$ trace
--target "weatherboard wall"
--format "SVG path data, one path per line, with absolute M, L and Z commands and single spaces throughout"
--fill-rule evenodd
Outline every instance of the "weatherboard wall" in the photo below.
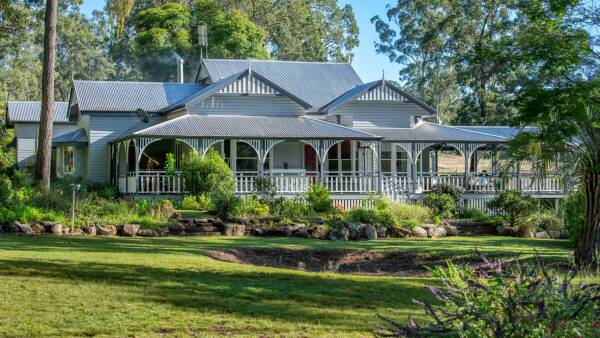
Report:
M 419 106 L 413 103 L 406 103 L 386 101 L 354 101 L 342 106 L 335 110 L 332 114 L 348 115 L 352 117 L 354 127 L 376 127 L 407 128 L 412 127 L 414 116 L 418 116 L 431 115 Z
M 115 113 L 98 113 L 89 115 L 89 138 L 87 171 L 90 182 L 109 184 L 110 163 L 109 148 L 108 143 L 118 137 L 125 131 L 139 123 L 139 118 L 133 113 L 129 114 Z
M 32 165 L 35 163 L 35 155 L 37 147 L 38 127 L 38 123 L 16 123 L 14 127 L 16 139 L 17 163 L 18 167 L 24 167 Z M 54 124 L 53 129 L 53 137 L 61 135 L 76 130 L 78 126 L 70 124 Z

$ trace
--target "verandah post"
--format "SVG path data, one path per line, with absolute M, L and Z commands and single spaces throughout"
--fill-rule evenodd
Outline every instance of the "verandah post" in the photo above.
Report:
M 383 190 L 383 179 L 382 175 L 381 154 L 382 154 L 381 147 L 381 140 L 379 140 L 376 147 L 377 149 L 377 162 L 378 176 L 378 180 L 377 191 L 379 195 L 381 195 Z

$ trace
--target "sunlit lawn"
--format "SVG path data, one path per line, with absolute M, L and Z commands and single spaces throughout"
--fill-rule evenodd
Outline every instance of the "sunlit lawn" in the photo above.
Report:
M 203 249 L 244 247 L 339 248 L 361 248 L 375 250 L 404 250 L 453 255 L 467 255 L 476 247 L 485 253 L 509 256 L 539 254 L 554 259 L 567 260 L 570 254 L 565 241 L 527 240 L 496 237 L 461 237 L 431 240 L 388 240 L 348 243 L 282 238 L 137 238 L 0 237 L 0 336 L 145 336 L 303 336 L 369 336 L 377 323 L 377 313 L 404 320 L 408 314 L 422 315 L 411 304 L 411 298 L 429 297 L 423 287 L 435 282 L 429 278 L 402 278 L 341 275 L 330 273 L 313 273 L 219 262 L 202 256 Z

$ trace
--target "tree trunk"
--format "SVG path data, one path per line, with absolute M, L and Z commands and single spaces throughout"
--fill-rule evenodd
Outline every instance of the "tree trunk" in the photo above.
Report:
M 36 162 L 36 177 L 39 181 L 42 188 L 49 189 L 50 184 L 52 133 L 53 128 L 54 102 L 54 71 L 56 55 L 56 33 L 57 11 L 57 0 L 47 0 L 46 6 L 45 17 L 44 48 L 42 84 L 42 94 L 41 113 L 38 138 L 38 142 Z
M 600 173 L 594 172 L 585 176 L 585 183 L 587 204 L 585 221 L 581 232 L 577 242 L 577 246 L 574 254 L 575 264 L 579 269 L 583 268 L 595 270 L 599 267 L 600 245 Z

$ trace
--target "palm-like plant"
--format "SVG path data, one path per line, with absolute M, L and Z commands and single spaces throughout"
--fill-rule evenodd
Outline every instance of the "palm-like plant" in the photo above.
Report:
M 509 150 L 514 161 L 529 159 L 532 163 L 532 170 L 539 176 L 546 175 L 551 170 L 561 175 L 565 184 L 566 192 L 581 188 L 585 192 L 587 204 L 585 221 L 575 251 L 575 262 L 578 267 L 599 268 L 600 248 L 600 78 L 597 77 L 591 80 L 568 80 L 550 85 L 535 84 L 525 87 L 517 100 L 519 109 L 518 124 L 522 126 L 532 126 L 536 128 L 521 133 L 512 143 Z

